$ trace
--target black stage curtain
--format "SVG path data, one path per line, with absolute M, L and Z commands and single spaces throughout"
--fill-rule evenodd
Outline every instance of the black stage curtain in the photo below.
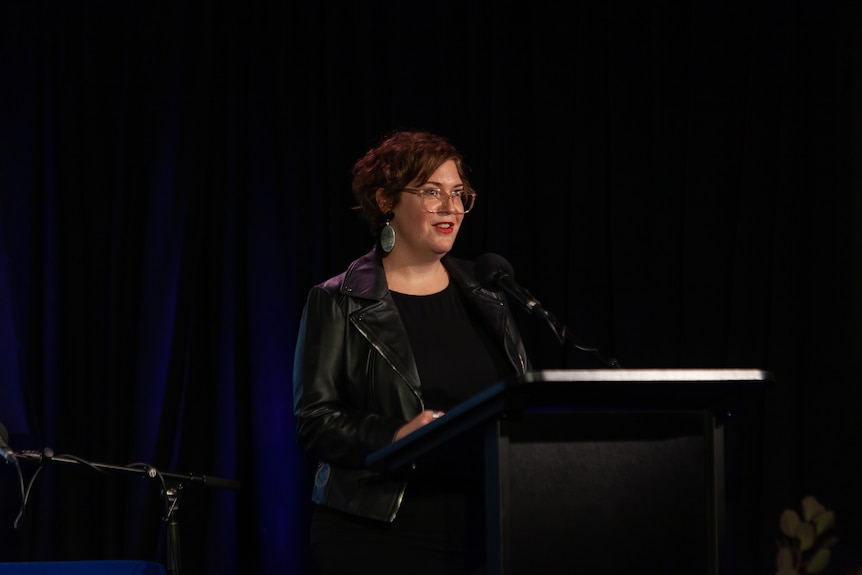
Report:
M 482 1 L 386 2 L 65 2 L 6 0 L 0 9 L 0 413 L 14 450 L 42 450 L 112 465 L 146 463 L 161 471 L 238 480 L 240 490 L 185 482 L 179 513 L 183 570 L 212 573 L 309 573 L 306 534 L 310 464 L 295 447 L 291 406 L 292 353 L 305 291 L 369 249 L 372 240 L 351 209 L 349 166 L 384 133 L 396 128 L 423 128 L 446 135 L 466 154 L 479 197 L 455 250 L 465 258 L 496 251 L 511 261 L 518 280 L 581 339 L 630 367 L 762 368 L 777 380 L 729 439 L 727 448 L 750 463 L 733 478 L 730 557 L 740 572 L 773 572 L 779 513 L 811 494 L 837 513 L 834 571 L 862 567 L 862 507 L 859 469 L 862 324 L 862 191 L 862 9 L 813 1 L 535 2 L 514 5 Z M 11 465 L 1 465 L 0 560 L 129 558 L 164 559 L 168 540 L 158 482 L 53 462 L 33 482 L 25 514 L 16 524 L 21 487 Z M 595 367 L 593 357 L 548 344 L 545 328 L 521 317 L 537 367 Z M 20 463 L 27 481 L 35 465 Z

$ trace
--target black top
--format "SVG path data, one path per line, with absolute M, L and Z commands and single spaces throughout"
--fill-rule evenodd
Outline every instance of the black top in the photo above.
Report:
M 391 292 L 406 328 L 420 378 L 422 395 L 427 409 L 446 411 L 500 380 L 512 375 L 512 370 L 503 353 L 480 325 L 471 315 L 454 284 L 450 283 L 442 292 L 424 296 L 417 296 Z

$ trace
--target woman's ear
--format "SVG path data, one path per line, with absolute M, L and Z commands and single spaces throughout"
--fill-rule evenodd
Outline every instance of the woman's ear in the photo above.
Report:
M 385 190 L 381 187 L 376 190 L 376 199 L 378 206 L 382 213 L 386 213 L 390 210 L 387 199 L 384 194 Z

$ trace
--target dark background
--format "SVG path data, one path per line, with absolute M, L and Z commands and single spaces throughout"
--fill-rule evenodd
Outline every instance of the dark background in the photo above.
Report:
M 579 337 L 630 368 L 760 368 L 776 377 L 764 397 L 741 408 L 728 437 L 730 500 L 728 561 L 736 573 L 773 573 L 779 514 L 810 494 L 835 511 L 838 539 L 828 574 L 862 568 L 862 473 L 859 469 L 862 325 L 862 136 L 862 4 L 806 1 L 740 1 L 430 2 L 62 2 L 5 0 L 0 6 L 0 415 L 15 450 L 50 448 L 91 461 L 120 465 L 143 461 L 163 471 L 238 479 L 240 491 L 186 483 L 180 513 L 183 569 L 190 573 L 307 573 L 308 463 L 294 445 L 290 374 L 298 317 L 308 287 L 338 272 L 372 245 L 366 229 L 351 210 L 350 166 L 381 134 L 409 126 L 445 134 L 465 153 L 479 197 L 455 248 L 459 256 L 501 253 L 512 263 L 518 280 Z M 163 511 L 157 482 L 57 463 L 46 466 L 33 483 L 24 519 L 12 528 L 22 498 L 13 466 L 0 464 L 0 561 L 165 557 Z M 596 367 L 589 357 L 549 345 L 543 328 L 521 318 L 537 367 Z M 20 463 L 27 482 L 36 465 Z

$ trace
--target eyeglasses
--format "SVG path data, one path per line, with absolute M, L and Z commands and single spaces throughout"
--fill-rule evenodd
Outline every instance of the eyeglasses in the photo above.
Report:
M 475 201 L 476 193 L 465 190 L 455 190 L 449 193 L 437 188 L 411 188 L 407 187 L 402 190 L 419 196 L 424 210 L 430 213 L 439 213 L 464 214 L 468 213 L 474 207 Z M 446 209 L 442 208 L 448 202 L 450 206 Z

